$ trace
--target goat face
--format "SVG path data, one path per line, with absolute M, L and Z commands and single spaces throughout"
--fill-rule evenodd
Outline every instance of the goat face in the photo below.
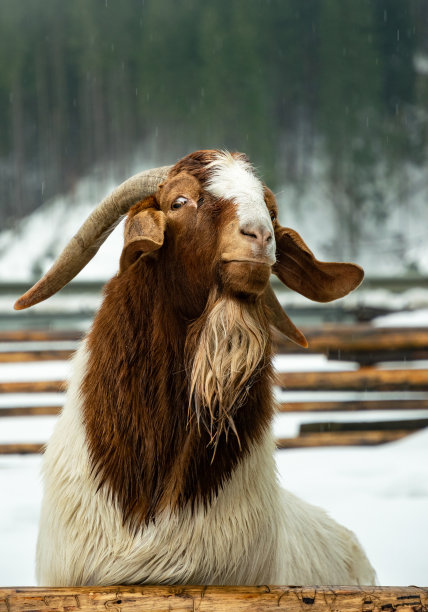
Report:
M 243 158 L 225 154 L 218 154 L 218 158 L 206 164 L 211 169 L 205 181 L 184 169 L 160 186 L 155 196 L 144 200 L 132 210 L 127 222 L 125 245 L 121 266 L 122 272 L 141 255 L 153 253 L 148 242 L 148 232 L 157 233 L 152 246 L 156 247 L 165 228 L 163 247 L 169 267 L 173 265 L 179 267 L 187 277 L 187 284 L 193 288 L 199 286 L 204 289 L 215 284 L 224 292 L 235 295 L 260 296 L 266 288 L 275 258 L 275 240 L 273 224 L 277 216 L 276 202 L 271 198 L 268 206 L 265 200 L 265 191 L 262 184 L 255 176 L 249 163 Z M 149 216 L 150 226 L 143 220 Z M 151 223 L 156 219 L 158 226 Z

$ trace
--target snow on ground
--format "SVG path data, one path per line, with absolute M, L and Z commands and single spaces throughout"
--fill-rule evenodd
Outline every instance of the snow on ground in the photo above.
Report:
M 397 442 L 375 447 L 300 449 L 277 452 L 277 463 L 282 485 L 297 495 L 328 510 L 331 516 L 355 532 L 365 549 L 377 572 L 379 584 L 400 586 L 411 585 L 428 585 L 428 558 L 426 554 L 428 543 L 428 532 L 426 524 L 428 513 L 428 429 Z
M 376 318 L 373 323 L 376 327 L 414 327 L 419 326 L 424 327 L 428 326 L 428 309 L 423 308 L 413 312 L 410 317 L 408 312 L 398 312 Z

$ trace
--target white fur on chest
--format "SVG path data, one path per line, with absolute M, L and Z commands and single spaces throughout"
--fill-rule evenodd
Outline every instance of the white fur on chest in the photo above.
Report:
M 172 512 L 164 511 L 157 519 L 135 535 L 123 526 L 121 514 L 117 506 L 102 488 L 99 492 L 90 469 L 79 388 L 87 364 L 87 354 L 83 344 L 74 358 L 74 374 L 69 387 L 66 404 L 46 452 L 44 462 L 44 481 L 45 487 L 37 551 L 37 580 L 45 586 L 62 586 L 140 583 L 249 584 L 372 584 L 375 578 L 370 566 L 353 535 L 328 517 L 323 511 L 308 504 L 281 490 L 277 483 L 273 454 L 274 446 L 270 432 L 266 432 L 263 442 L 253 447 L 206 509 L 200 505 L 193 512 L 188 508 Z
M 272 550 L 278 537 L 272 515 L 279 511 L 280 499 L 275 485 L 272 439 L 268 436 L 265 445 L 252 450 L 247 461 L 240 464 L 218 495 L 206 509 L 201 505 L 193 512 L 188 508 L 173 512 L 164 511 L 156 520 L 136 535 L 123 526 L 120 510 L 102 490 L 97 492 L 97 484 L 91 475 L 77 381 L 82 379 L 88 355 L 82 346 L 74 360 L 75 375 L 70 386 L 63 412 L 47 449 L 44 462 L 45 493 L 41 518 L 37 557 L 38 582 L 45 585 L 60 585 L 130 583 L 209 583 L 228 584 L 264 582 L 274 575 L 276 560 Z M 264 475 L 258 479 L 257 472 Z

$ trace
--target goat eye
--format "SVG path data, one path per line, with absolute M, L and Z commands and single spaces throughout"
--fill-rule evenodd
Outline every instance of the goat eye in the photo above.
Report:
M 180 208 L 185 204 L 187 203 L 187 198 L 180 196 L 174 202 L 171 207 L 172 209 L 176 210 Z
M 276 221 L 276 215 L 275 211 L 271 210 L 270 212 L 270 216 L 273 223 L 274 222 Z

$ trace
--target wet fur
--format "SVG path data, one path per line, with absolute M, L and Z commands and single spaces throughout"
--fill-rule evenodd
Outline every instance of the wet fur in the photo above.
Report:
M 106 286 L 104 300 L 88 335 L 75 357 L 65 405 L 44 457 L 45 488 L 37 552 L 37 576 L 40 584 L 55 586 L 140 583 L 251 584 L 374 584 L 375 575 L 353 534 L 330 519 L 324 512 L 279 489 L 275 468 L 273 439 L 270 428 L 273 412 L 271 351 L 268 318 L 260 287 L 267 283 L 266 267 L 220 265 L 221 242 L 233 222 L 234 209 L 203 190 L 217 152 L 201 151 L 182 159 L 169 174 L 174 178 L 184 171 L 194 178 L 186 182 L 198 207 L 172 214 L 166 196 L 168 187 L 131 209 L 129 219 L 149 207 L 156 211 L 151 220 L 168 215 L 163 247 L 138 259 L 133 251 L 123 261 L 119 275 Z M 256 290 L 248 296 L 248 282 Z
M 267 335 L 268 324 L 261 303 L 250 305 L 227 298 L 216 299 L 190 326 L 179 313 L 171 296 L 171 287 L 163 285 L 158 266 L 151 262 L 139 261 L 126 274 L 111 281 L 106 290 L 104 300 L 87 341 L 90 356 L 87 371 L 82 383 L 84 401 L 84 421 L 87 433 L 92 468 L 100 487 L 105 488 L 121 507 L 123 523 L 130 522 L 135 529 L 153 519 L 162 510 L 199 502 L 208 503 L 243 458 L 252 442 L 259 439 L 272 417 L 270 347 Z

